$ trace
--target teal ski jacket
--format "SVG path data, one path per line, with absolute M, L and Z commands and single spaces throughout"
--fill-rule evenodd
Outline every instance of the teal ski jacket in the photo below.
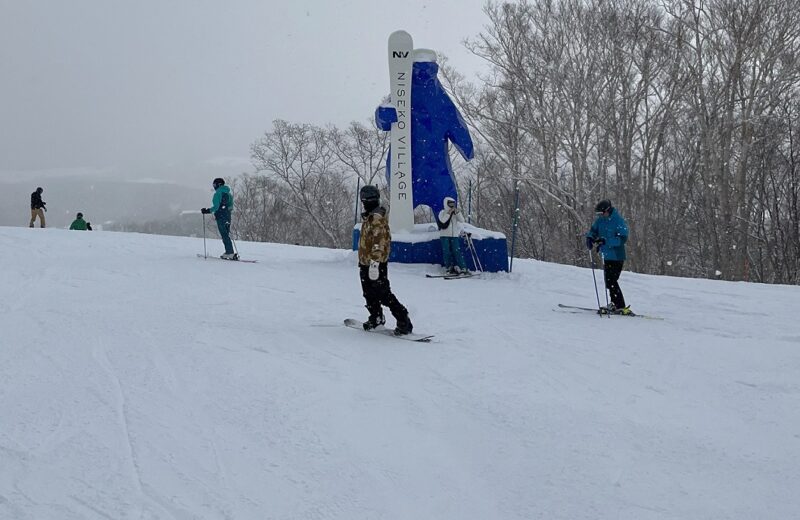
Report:
M 226 212 L 229 213 L 233 210 L 234 206 L 233 196 L 230 189 L 227 185 L 222 185 L 216 189 L 212 199 L 212 207 L 209 208 L 209 211 L 216 216 L 220 216 L 219 214 Z

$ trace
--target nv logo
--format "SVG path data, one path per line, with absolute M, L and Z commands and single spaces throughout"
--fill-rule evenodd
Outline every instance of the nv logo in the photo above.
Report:
M 408 57 L 409 53 L 409 51 L 404 51 L 406 52 L 400 51 L 393 51 L 392 54 L 392 58 L 404 58 Z

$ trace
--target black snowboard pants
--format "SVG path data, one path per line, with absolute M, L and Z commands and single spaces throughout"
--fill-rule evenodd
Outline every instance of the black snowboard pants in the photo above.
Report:
M 617 309 L 621 309 L 626 306 L 623 294 L 618 282 L 618 280 L 623 270 L 624 261 L 618 261 L 606 260 L 604 263 L 604 275 L 605 285 L 609 293 L 610 299 L 611 301 Z
M 391 291 L 388 275 L 387 262 L 379 263 L 379 276 L 377 280 L 371 280 L 369 277 L 369 266 L 359 265 L 362 292 L 366 302 L 366 306 L 371 316 L 383 316 L 382 306 L 387 306 L 397 321 L 404 321 L 408 319 L 408 310 L 402 305 Z

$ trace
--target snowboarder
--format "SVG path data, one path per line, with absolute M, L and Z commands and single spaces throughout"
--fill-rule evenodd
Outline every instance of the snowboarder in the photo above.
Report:
M 83 219 L 83 214 L 80 212 L 78 212 L 75 219 L 70 226 L 69 230 L 85 230 L 92 231 L 91 224 L 87 222 Z
M 391 291 L 388 275 L 388 261 L 391 245 L 391 236 L 385 208 L 381 206 L 380 193 L 376 186 L 368 185 L 361 188 L 360 195 L 363 209 L 358 251 L 358 258 L 362 290 L 369 316 L 368 320 L 362 324 L 365 330 L 371 330 L 385 323 L 382 306 L 387 306 L 396 320 L 395 335 L 401 335 L 413 333 L 413 326 L 409 318 L 407 309 L 402 305 Z
M 221 236 L 226 252 L 219 257 L 226 260 L 238 260 L 239 256 L 234 250 L 230 236 L 231 220 L 231 215 L 234 205 L 233 196 L 230 189 L 222 178 L 216 178 L 213 182 L 213 187 L 215 191 L 212 200 L 212 207 L 208 208 L 202 208 L 200 213 L 207 214 L 213 214 L 216 220 L 219 232 Z
M 443 208 L 438 215 L 437 224 L 440 231 L 440 241 L 442 246 L 443 256 L 443 263 L 447 274 L 457 275 L 468 272 L 464 258 L 461 249 L 460 235 L 463 229 L 464 219 L 456 205 L 456 201 L 451 197 L 445 197 L 443 201 Z
M 595 208 L 596 218 L 590 229 L 585 236 L 587 249 L 595 248 L 602 256 L 603 262 L 605 286 L 609 293 L 611 302 L 607 307 L 601 307 L 599 313 L 632 314 L 630 307 L 626 305 L 618 280 L 621 274 L 626 257 L 625 246 L 628 236 L 628 228 L 624 219 L 612 205 L 608 199 L 599 201 Z
M 29 227 L 33 228 L 37 216 L 40 220 L 40 228 L 45 228 L 45 222 L 46 202 L 43 201 L 41 197 L 43 191 L 43 187 L 38 187 L 31 195 L 31 217 Z

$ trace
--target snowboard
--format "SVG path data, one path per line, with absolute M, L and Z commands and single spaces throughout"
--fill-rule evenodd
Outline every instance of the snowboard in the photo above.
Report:
M 390 102 L 395 107 L 398 121 L 392 124 L 390 135 L 390 200 L 389 224 L 391 229 L 397 231 L 414 229 L 412 182 L 411 117 L 411 82 L 413 62 L 413 41 L 411 35 L 405 31 L 400 30 L 392 33 L 388 40 L 388 61 L 390 76 Z
M 564 309 L 570 312 L 577 312 L 581 313 L 588 312 L 592 312 L 599 315 L 597 308 L 591 308 L 567 305 L 559 303 L 558 306 L 559 308 Z M 634 314 L 623 315 L 625 314 L 602 314 L 602 316 L 614 316 L 636 318 L 648 319 L 655 320 L 662 320 L 665 318 L 632 313 Z
M 368 333 L 380 334 L 391 337 L 404 340 L 416 342 L 430 342 L 434 335 L 423 335 L 414 333 L 403 335 L 395 335 L 393 330 L 381 326 L 377 328 L 367 331 L 364 330 L 362 321 L 348 318 L 344 320 L 345 326 Z
M 243 259 L 239 258 L 238 260 L 231 260 L 223 259 L 219 257 L 215 256 L 207 256 L 198 253 L 196 257 L 203 259 L 211 259 L 232 262 L 256 263 L 257 263 L 257 260 L 247 259 Z

